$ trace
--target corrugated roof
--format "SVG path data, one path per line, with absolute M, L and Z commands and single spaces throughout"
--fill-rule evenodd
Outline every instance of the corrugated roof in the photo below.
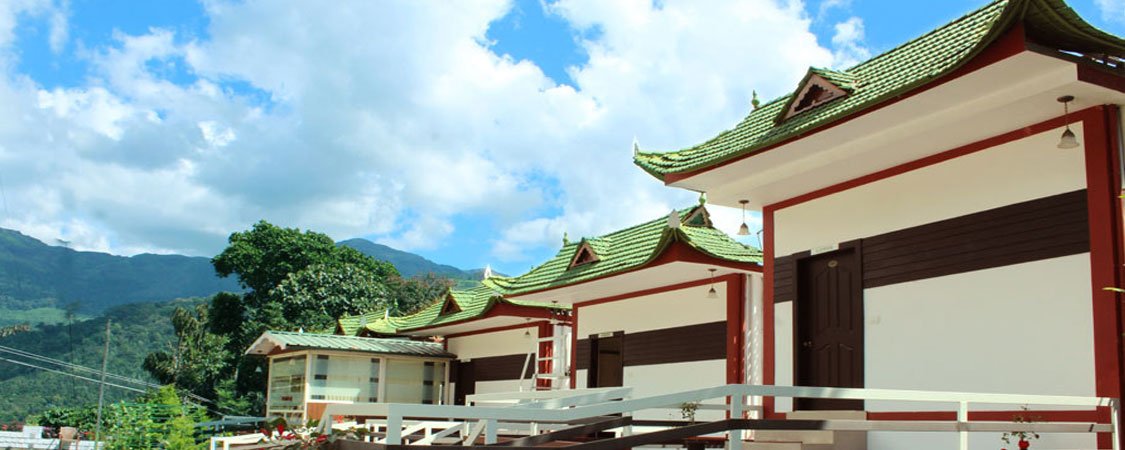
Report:
M 1125 55 L 1125 41 L 1092 27 L 1060 0 L 998 0 L 935 30 L 844 71 L 811 69 L 810 73 L 815 73 L 844 88 L 850 84 L 850 92 L 847 97 L 820 105 L 777 123 L 777 119 L 794 94 L 778 98 L 754 110 L 736 126 L 699 145 L 672 152 L 636 152 L 634 163 L 657 178 L 704 169 L 749 154 L 865 110 L 925 85 L 961 67 L 1016 23 L 1024 23 L 1028 38 L 1040 44 L 1049 44 L 1061 50 L 1090 54 Z
M 273 348 L 292 349 L 312 349 L 354 351 L 382 354 L 435 357 L 453 357 L 455 356 L 445 351 L 442 344 L 431 342 L 414 341 L 405 339 L 373 338 L 324 334 L 275 331 L 267 331 L 248 349 L 247 353 L 265 354 L 270 352 Z

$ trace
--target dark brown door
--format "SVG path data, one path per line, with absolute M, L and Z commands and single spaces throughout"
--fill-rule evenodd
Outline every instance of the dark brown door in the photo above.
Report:
M 475 374 L 473 361 L 467 361 L 465 362 L 457 362 L 454 373 L 455 392 L 454 393 L 454 404 L 459 405 L 464 405 L 466 396 L 471 395 L 475 393 Z
M 591 350 L 591 359 L 587 383 L 588 387 L 610 387 L 623 385 L 623 347 L 624 337 L 623 332 L 616 332 L 611 335 L 603 334 L 590 336 Z
M 863 387 L 863 306 L 860 267 L 856 249 L 845 249 L 801 259 L 798 263 L 795 340 L 795 383 L 804 386 L 833 387 Z M 807 410 L 830 410 L 863 409 L 863 402 L 858 400 L 813 399 L 797 399 L 797 408 Z

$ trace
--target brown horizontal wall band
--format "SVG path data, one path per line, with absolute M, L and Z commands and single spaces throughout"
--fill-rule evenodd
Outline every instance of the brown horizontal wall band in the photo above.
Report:
M 862 256 L 863 288 L 870 288 L 1040 260 L 1089 252 L 1090 247 L 1086 198 L 1086 190 L 1079 190 L 988 210 L 870 237 L 862 239 Z M 794 277 L 796 254 L 774 260 L 774 302 L 790 301 L 796 297 Z
M 624 334 L 624 366 L 634 366 L 712 360 L 721 360 L 726 358 L 726 321 L 714 322 Z M 576 353 L 577 369 L 589 369 L 590 357 L 590 339 L 578 339 Z
M 488 381 L 517 380 L 521 379 L 520 372 L 524 367 L 524 365 L 528 354 L 514 354 L 509 355 L 473 358 L 473 373 L 476 382 Z M 528 368 L 524 378 L 529 378 L 532 374 L 532 365 L 536 362 L 533 360 L 528 364 Z

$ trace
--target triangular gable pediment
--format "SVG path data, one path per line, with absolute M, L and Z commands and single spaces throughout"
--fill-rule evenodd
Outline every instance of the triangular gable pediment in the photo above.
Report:
M 695 207 L 682 222 L 685 225 L 699 227 L 712 227 L 713 225 L 708 210 L 702 206 Z
M 778 124 L 794 116 L 824 104 L 847 96 L 849 92 L 843 87 L 837 85 L 811 70 L 802 82 L 794 95 L 793 95 L 777 120 Z
M 439 312 L 439 316 L 444 316 L 457 313 L 462 311 L 462 310 L 457 303 L 452 293 L 447 293 L 443 303 L 441 311 Z
M 587 264 L 597 262 L 599 258 L 588 241 L 582 241 L 579 245 L 568 267 L 568 269 Z

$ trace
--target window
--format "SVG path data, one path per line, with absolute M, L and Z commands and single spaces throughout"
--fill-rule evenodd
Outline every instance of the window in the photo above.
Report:
M 596 262 L 600 259 L 593 250 L 593 249 L 587 241 L 583 241 L 579 246 L 568 268 L 572 268 Z
M 306 356 L 301 356 L 273 358 L 270 365 L 269 376 L 269 403 L 266 408 L 270 411 L 301 411 L 304 401 L 304 395 Z
M 378 378 L 381 363 L 379 359 L 359 356 L 329 355 L 317 355 L 312 368 L 312 378 L 310 382 L 310 399 L 343 402 L 365 402 L 378 397 Z

